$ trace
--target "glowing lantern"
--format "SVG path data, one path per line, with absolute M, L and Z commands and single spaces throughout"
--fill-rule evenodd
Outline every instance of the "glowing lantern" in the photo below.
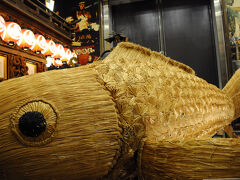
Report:
M 47 62 L 46 67 L 50 67 L 53 63 L 54 65 L 54 59 L 50 57 L 48 57 L 46 58 Z
M 69 60 L 65 57 L 64 57 L 60 59 L 62 62 L 68 62 Z
M 17 45 L 21 47 L 25 50 L 26 50 L 35 45 L 36 40 L 35 39 L 34 33 L 31 30 L 27 29 L 22 29 L 21 32 L 22 30 L 22 35 L 21 39 L 17 42 Z
M 39 54 L 47 48 L 47 43 L 45 37 L 39 34 L 35 34 L 35 41 L 36 39 L 35 43 L 30 49 L 38 54 Z
M 60 44 L 56 44 L 56 49 L 57 49 L 53 55 L 52 57 L 56 59 L 59 59 L 65 56 L 65 54 L 64 47 Z
M 5 31 L 6 27 L 5 21 L 3 17 L 1 15 L 0 18 L 0 34 L 1 36 L 4 31 Z
M 73 57 L 77 58 L 77 54 L 74 52 L 72 52 L 72 57 Z
M 72 53 L 70 49 L 66 48 L 64 49 L 65 51 L 65 56 L 66 56 L 68 60 L 72 57 Z
M 65 51 L 64 55 L 61 60 L 64 61 L 69 61 L 72 56 L 72 53 L 70 49 L 66 48 L 64 48 L 64 52 Z
M 60 60 L 54 60 L 54 66 L 58 67 L 56 66 L 62 66 L 63 64 L 64 63 Z
M 6 22 L 5 25 L 6 23 L 6 28 L 4 32 L 3 32 L 1 36 L 4 41 L 8 43 L 10 44 L 8 45 L 14 45 L 12 44 L 17 43 L 18 40 L 20 40 L 22 35 L 21 28 L 17 23 L 13 22 Z
M 56 53 L 56 46 L 54 42 L 52 40 L 48 39 L 45 41 L 47 42 L 47 46 L 42 52 L 42 54 L 46 56 L 50 56 Z

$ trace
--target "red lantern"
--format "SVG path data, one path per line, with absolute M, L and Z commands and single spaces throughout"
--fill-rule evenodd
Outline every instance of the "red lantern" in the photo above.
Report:
M 30 47 L 34 46 L 36 41 L 35 38 L 34 34 L 31 30 L 27 29 L 22 29 L 22 35 L 21 39 L 17 42 L 17 45 L 21 47 L 25 50 L 30 48 Z
M 65 51 L 65 56 L 66 56 L 68 60 L 70 60 L 72 56 L 72 53 L 70 49 L 66 48 L 64 49 Z
M 66 48 L 64 48 L 64 53 L 65 51 L 64 55 L 61 60 L 64 61 L 69 61 L 71 59 L 72 55 L 72 53 L 70 49 Z
M 77 55 L 78 59 L 78 63 L 82 65 L 84 65 L 88 64 L 89 58 L 89 56 L 88 47 L 83 47 L 85 48 L 78 49 L 81 51 L 78 51 Z
M 14 45 L 12 44 L 17 43 L 18 40 L 20 40 L 22 35 L 21 28 L 17 23 L 13 22 L 6 22 L 5 25 L 6 23 L 6 28 L 4 32 L 3 32 L 1 36 L 3 40 L 11 45 Z
M 76 57 L 77 59 L 77 54 L 74 52 L 72 52 L 71 57 Z
M 49 67 L 54 64 L 54 59 L 50 57 L 48 57 L 46 58 L 47 62 L 46 66 Z
M 1 15 L 0 18 L 0 37 L 4 31 L 5 31 L 6 27 L 5 21 L 3 17 Z
M 65 53 L 64 48 L 61 44 L 57 43 L 56 46 L 56 50 L 52 57 L 56 59 L 60 59 L 60 58 L 64 57 Z
M 52 40 L 48 39 L 45 41 L 47 42 L 47 46 L 42 52 L 42 54 L 46 56 L 50 56 L 56 53 L 57 49 L 56 51 L 56 46 L 54 42 Z
M 58 67 L 56 66 L 62 66 L 63 64 L 64 63 L 60 60 L 54 60 L 54 66 Z
M 42 52 L 40 51 L 44 51 L 47 47 L 47 43 L 45 37 L 39 34 L 35 34 L 35 38 L 36 42 L 30 49 L 38 54 Z

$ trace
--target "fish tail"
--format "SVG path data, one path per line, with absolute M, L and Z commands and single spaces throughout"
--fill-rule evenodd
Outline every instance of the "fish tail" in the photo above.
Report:
M 232 98 L 235 108 L 235 114 L 234 118 L 236 119 L 236 118 L 240 117 L 240 67 L 234 74 L 223 89 L 224 92 L 231 98 Z

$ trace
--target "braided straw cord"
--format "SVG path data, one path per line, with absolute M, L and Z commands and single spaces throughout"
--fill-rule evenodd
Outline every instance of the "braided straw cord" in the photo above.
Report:
M 0 179 L 65 179 L 96 179 L 107 174 L 115 164 L 121 149 L 121 136 L 122 130 L 119 126 L 118 114 L 109 92 L 105 90 L 105 87 L 98 82 L 96 73 L 90 69 L 81 70 L 81 68 L 73 68 L 59 71 L 51 71 L 9 80 L 0 84 L 0 135 L 1 139 L 0 144 Z M 40 143 L 45 139 L 44 135 L 38 138 L 33 139 L 17 137 L 24 136 L 19 130 L 16 134 L 11 133 L 10 120 L 10 116 L 14 116 L 14 129 L 18 128 L 18 119 L 24 112 L 33 111 L 39 111 L 44 114 L 47 123 L 53 123 L 52 117 L 50 109 L 41 110 L 38 102 L 45 102 L 51 106 L 45 106 L 48 108 L 54 108 L 53 112 L 57 113 L 56 125 L 50 142 L 46 143 Z M 46 131 L 52 131 L 48 127 Z M 17 139 L 22 139 L 20 143 Z
M 233 99 L 234 104 L 235 108 L 235 115 L 234 119 L 238 118 L 239 116 L 240 118 L 240 69 L 238 69 L 234 74 L 233 76 L 226 85 L 223 90 L 229 97 Z
M 169 179 L 186 180 L 190 179 L 195 180 L 222 178 L 240 178 L 240 139 L 220 139 L 216 138 L 204 139 L 190 139 L 186 138 L 182 140 L 173 140 L 159 141 L 158 143 L 149 141 L 145 143 L 143 151 L 142 160 L 142 167 L 143 175 L 144 179 L 149 180 Z

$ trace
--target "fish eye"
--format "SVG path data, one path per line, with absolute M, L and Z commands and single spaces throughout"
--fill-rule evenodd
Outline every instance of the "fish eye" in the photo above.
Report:
M 43 145 L 50 142 L 52 138 L 55 131 L 58 117 L 58 114 L 55 109 L 52 105 L 44 101 L 40 100 L 35 100 L 28 102 L 18 107 L 11 117 L 11 128 L 12 132 L 16 135 L 17 139 L 22 143 L 26 145 L 32 146 L 36 146 Z
M 46 129 L 46 121 L 43 114 L 39 112 L 35 111 L 31 111 L 33 112 L 27 112 L 20 117 L 19 122 L 19 129 L 21 133 L 27 137 L 37 137 L 43 133 Z

